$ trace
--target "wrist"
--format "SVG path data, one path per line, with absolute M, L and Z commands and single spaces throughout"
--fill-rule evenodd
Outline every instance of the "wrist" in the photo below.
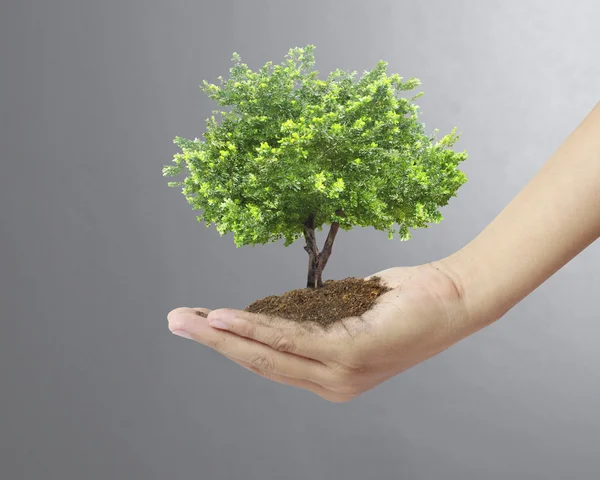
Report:
M 463 248 L 438 262 L 455 284 L 472 328 L 481 328 L 499 319 L 591 243 L 600 236 L 600 217 L 597 206 L 600 202 L 598 183 L 600 176 L 598 157 L 600 150 L 600 102 L 536 175 L 510 203 L 479 235 Z
M 474 258 L 468 246 L 436 262 L 436 266 L 447 276 L 454 285 L 464 316 L 464 321 L 466 329 L 473 332 L 493 323 L 504 315 L 517 302 L 503 301 L 502 295 L 493 295 L 493 290 L 498 287 L 493 285 L 493 279 L 488 276 L 491 272 L 483 260 Z

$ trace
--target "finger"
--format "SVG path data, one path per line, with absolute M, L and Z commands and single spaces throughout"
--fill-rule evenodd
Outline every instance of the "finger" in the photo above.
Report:
M 171 319 L 177 318 L 180 315 L 188 314 L 191 315 L 197 315 L 206 319 L 211 310 L 206 308 L 200 307 L 192 307 L 194 308 L 186 307 L 179 307 L 169 312 L 167 317 L 169 322 L 171 323 Z M 171 327 L 171 332 L 184 337 L 189 338 L 189 333 L 172 328 Z
M 296 379 L 276 374 L 264 372 L 249 364 L 242 362 L 230 357 L 227 358 L 237 363 L 243 367 L 265 378 L 281 384 L 287 385 L 306 390 L 312 392 L 329 401 L 337 403 L 340 403 L 348 401 L 354 397 L 354 395 L 337 393 L 308 380 L 304 380 Z
M 183 314 L 193 314 L 202 317 L 206 318 L 211 311 L 210 309 L 201 307 L 178 307 L 173 310 L 169 313 L 167 318 L 169 319 L 176 315 Z
M 289 320 L 269 317 L 233 309 L 219 309 L 211 311 L 208 317 L 209 325 L 218 329 L 232 332 L 238 335 L 267 345 L 276 351 L 290 353 L 320 361 L 326 360 L 334 352 L 335 338 L 328 338 L 327 345 L 325 343 L 325 331 L 316 328 L 312 331 L 297 324 L 292 324 Z
M 333 371 L 319 361 L 275 349 L 265 344 L 225 331 L 211 327 L 207 319 L 197 315 L 193 309 L 179 308 L 169 313 L 169 329 L 174 332 L 185 332 L 194 340 L 212 348 L 222 354 L 245 363 L 270 374 L 276 374 L 303 380 L 309 380 L 322 385 L 332 384 L 336 380 Z

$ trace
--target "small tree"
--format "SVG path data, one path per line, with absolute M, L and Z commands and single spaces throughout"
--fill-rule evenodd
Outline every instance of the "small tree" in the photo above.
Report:
M 220 115 L 221 123 L 213 116 L 207 120 L 207 130 L 202 140 L 177 137 L 175 142 L 181 150 L 163 170 L 165 176 L 178 175 L 186 166 L 188 175 L 182 182 L 169 182 L 169 186 L 179 186 L 194 210 L 203 210 L 197 221 L 213 224 L 221 235 L 232 231 L 236 246 L 263 244 L 284 238 L 286 247 L 303 236 L 309 259 L 307 287 L 322 287 L 322 273 L 329 259 L 337 232 L 359 226 L 385 231 L 390 239 L 396 234 L 404 241 L 410 238 L 409 228 L 425 227 L 443 220 L 438 207 L 444 206 L 467 178 L 456 166 L 468 156 L 450 149 L 458 138 L 456 129 L 439 140 L 425 134 L 423 124 L 418 121 L 419 107 L 413 103 L 420 94 L 408 99 L 401 95 L 421 84 L 415 77 L 404 81 L 398 74 L 387 76 L 387 62 L 381 61 L 358 79 L 355 72 L 335 71 L 322 81 L 315 70 L 314 45 L 304 47 L 291 49 L 280 66 L 269 62 L 254 73 L 235 52 L 229 80 L 219 77 L 220 86 L 203 82 L 202 90 L 225 110 L 212 112 Z M 325 225 L 331 225 L 323 247 L 320 251 L 314 234 Z

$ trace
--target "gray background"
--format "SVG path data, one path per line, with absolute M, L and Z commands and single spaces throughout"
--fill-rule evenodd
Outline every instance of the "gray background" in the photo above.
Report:
M 227 73 L 234 50 L 254 69 L 271 60 L 279 62 L 290 47 L 315 43 L 318 69 L 325 74 L 336 68 L 363 71 L 385 58 L 391 71 L 423 80 L 422 117 L 429 129 L 458 127 L 470 156 L 463 168 L 470 180 L 443 213 L 447 220 L 402 244 L 368 228 L 341 235 L 326 277 L 365 276 L 390 266 L 419 264 L 450 254 L 474 237 L 519 191 L 599 99 L 600 4 L 596 1 L 306 1 L 5 0 L 0 8 L 0 229 L 0 300 L 3 330 L 0 334 L 0 477 L 4 479 L 445 479 L 528 479 L 599 478 L 600 458 L 598 283 L 599 245 L 590 247 L 496 324 L 348 404 L 330 404 L 310 393 L 268 382 L 206 348 L 168 333 L 166 314 L 176 306 L 243 307 L 259 297 L 303 286 L 306 256 L 300 245 L 234 249 L 233 241 L 201 226 L 178 189 L 169 189 L 160 171 L 176 151 L 172 137 L 200 135 L 212 107 L 197 86 Z

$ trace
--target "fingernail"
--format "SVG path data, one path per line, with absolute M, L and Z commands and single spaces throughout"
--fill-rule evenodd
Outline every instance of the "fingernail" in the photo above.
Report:
M 172 333 L 181 337 L 188 339 L 192 339 L 192 337 L 186 332 L 182 330 L 173 330 Z
M 215 328 L 224 330 L 228 330 L 229 327 L 226 324 L 219 320 L 210 320 L 209 323 L 209 325 Z

